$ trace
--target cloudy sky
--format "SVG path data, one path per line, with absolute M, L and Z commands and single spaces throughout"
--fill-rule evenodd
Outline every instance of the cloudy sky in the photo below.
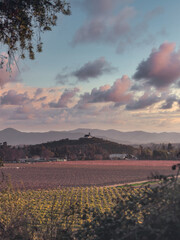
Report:
M 43 52 L 37 55 L 34 61 L 28 60 L 18 61 L 20 72 L 14 64 L 12 68 L 13 72 L 10 78 L 5 69 L 0 69 L 0 129 L 11 127 L 24 131 L 68 130 L 78 128 L 116 129 L 122 131 L 129 131 L 140 130 L 152 132 L 176 131 L 180 133 L 180 29 L 179 25 L 180 19 L 180 0 L 153 0 L 149 1 L 139 0 L 70 0 L 72 16 L 59 16 L 58 25 L 52 31 L 43 35 Z M 1 45 L 1 53 L 6 50 Z

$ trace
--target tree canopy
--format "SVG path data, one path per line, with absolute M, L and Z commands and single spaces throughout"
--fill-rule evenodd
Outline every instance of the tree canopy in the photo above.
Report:
M 0 41 L 2 45 L 7 46 L 7 52 L 9 59 L 13 58 L 18 51 L 19 56 L 24 59 L 28 53 L 30 59 L 35 59 L 35 52 L 41 52 L 43 43 L 41 39 L 41 34 L 46 31 L 50 31 L 57 23 L 58 13 L 61 13 L 65 15 L 71 15 L 70 7 L 69 3 L 63 0 L 4 0 L 0 0 Z M 0 67 L 2 67 L 4 62 L 4 56 L 0 55 Z

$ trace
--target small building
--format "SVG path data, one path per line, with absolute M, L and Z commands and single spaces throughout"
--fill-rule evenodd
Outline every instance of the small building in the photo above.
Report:
M 58 160 L 58 158 L 49 158 L 48 161 L 51 162 L 57 162 Z
M 52 162 L 63 162 L 68 160 L 65 158 L 59 158 L 53 157 L 55 158 L 49 158 L 49 160 L 47 161 Z
M 17 161 L 20 163 L 26 163 L 27 162 L 27 158 L 21 158 Z
M 91 133 L 90 135 L 90 131 L 89 134 L 84 135 L 84 138 L 92 138 Z
M 110 154 L 109 157 L 112 161 L 113 159 L 116 160 L 122 160 L 127 159 L 128 154 L 127 156 L 127 154 Z
M 35 156 L 32 156 L 32 159 L 35 161 L 37 161 L 41 159 L 41 157 L 37 155 L 33 155 Z
M 121 160 L 130 159 L 137 160 L 137 157 L 131 154 L 110 154 L 109 157 L 112 161 L 112 159 L 117 160 Z
M 66 162 L 68 160 L 65 158 L 60 158 L 62 159 L 57 159 L 57 162 Z

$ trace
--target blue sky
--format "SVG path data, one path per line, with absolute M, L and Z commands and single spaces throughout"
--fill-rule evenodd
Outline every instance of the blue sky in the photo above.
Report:
M 142 130 L 152 132 L 175 131 L 180 132 L 180 33 L 178 24 L 180 20 L 179 12 L 180 8 L 180 2 L 176 0 L 172 1 L 168 0 L 151 1 L 135 0 L 70 0 L 72 16 L 59 16 L 58 24 L 53 30 L 42 35 L 43 43 L 43 52 L 37 55 L 34 61 L 26 59 L 18 62 L 21 71 L 19 73 L 14 65 L 12 77 L 9 79 L 5 69 L 0 70 L 1 98 L 0 112 L 1 116 L 0 123 L 2 129 L 6 127 L 14 127 L 20 130 L 27 131 L 68 130 L 78 128 L 87 128 L 116 129 L 122 131 Z

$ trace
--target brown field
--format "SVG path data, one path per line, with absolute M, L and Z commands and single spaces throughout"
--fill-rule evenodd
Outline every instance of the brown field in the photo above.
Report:
M 151 173 L 168 174 L 175 174 L 175 172 L 171 170 L 171 166 L 177 163 L 177 161 L 160 161 L 124 160 L 109 160 L 103 161 L 98 160 L 94 161 L 87 161 L 51 162 L 42 163 L 20 164 L 6 164 L 0 170 L 3 173 L 2 176 L 9 176 L 13 185 L 21 187 L 23 183 L 25 189 L 44 189 L 64 187 L 83 186 L 93 186 L 91 185 L 101 186 L 119 184 L 140 181 L 148 179 L 151 175 Z

